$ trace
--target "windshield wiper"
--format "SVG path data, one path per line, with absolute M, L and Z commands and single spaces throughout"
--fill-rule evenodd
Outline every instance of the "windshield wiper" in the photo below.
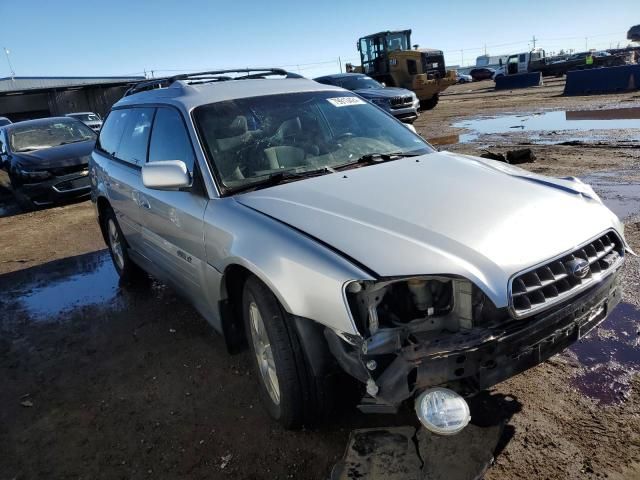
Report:
M 84 139 L 79 139 L 67 141 L 62 142 L 58 145 L 64 145 L 76 143 L 83 142 L 91 139 L 89 138 L 82 138 Z
M 273 186 L 293 180 L 297 180 L 310 177 L 317 176 L 328 173 L 333 173 L 335 172 L 334 168 L 326 166 L 321 168 L 312 170 L 297 172 L 294 170 L 286 170 L 274 172 L 265 177 L 260 180 L 236 187 L 228 189 L 227 193 L 232 194 Z
M 338 170 L 358 165 L 365 164 L 383 163 L 401 158 L 421 156 L 422 154 L 410 152 L 394 152 L 390 153 L 371 153 L 363 155 L 356 160 L 332 167 L 336 170 Z

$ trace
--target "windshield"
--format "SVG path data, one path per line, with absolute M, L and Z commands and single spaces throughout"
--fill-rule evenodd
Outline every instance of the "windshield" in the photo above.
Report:
M 84 122 L 89 121 L 100 121 L 100 117 L 96 114 L 92 113 L 79 113 L 75 114 L 69 114 L 68 116 L 72 117 Z
M 196 124 L 213 168 L 224 191 L 229 193 L 281 171 L 305 172 L 357 162 L 362 156 L 371 154 L 404 153 L 424 154 L 433 152 L 433 148 L 420 137 L 389 115 L 352 93 L 335 92 L 311 92 L 254 97 L 215 103 L 197 108 L 194 114 Z
M 80 122 L 72 120 L 58 120 L 48 123 L 39 123 L 15 127 L 11 129 L 9 142 L 14 152 L 21 152 L 48 148 L 70 143 L 74 143 L 87 140 L 95 140 L 96 134 L 90 129 Z
M 380 83 L 373 79 L 369 77 L 365 76 L 351 76 L 347 77 L 337 78 L 332 82 L 336 85 L 349 90 L 368 89 L 377 89 L 384 88 Z

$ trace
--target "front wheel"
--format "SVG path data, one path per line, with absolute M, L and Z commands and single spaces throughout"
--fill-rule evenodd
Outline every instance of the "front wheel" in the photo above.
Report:
M 325 404 L 321 397 L 325 394 L 306 363 L 297 332 L 281 305 L 271 291 L 256 277 L 250 277 L 245 284 L 243 294 L 243 315 L 245 330 L 257 373 L 261 399 L 270 415 L 288 429 L 295 429 L 314 423 L 321 417 L 320 412 Z

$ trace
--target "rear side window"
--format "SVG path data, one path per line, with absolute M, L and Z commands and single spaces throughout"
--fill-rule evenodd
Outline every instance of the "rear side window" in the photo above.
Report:
M 154 121 L 149 150 L 149 161 L 181 160 L 185 163 L 190 172 L 193 172 L 194 162 L 194 155 L 191 142 L 180 113 L 176 110 L 172 108 L 158 108 Z

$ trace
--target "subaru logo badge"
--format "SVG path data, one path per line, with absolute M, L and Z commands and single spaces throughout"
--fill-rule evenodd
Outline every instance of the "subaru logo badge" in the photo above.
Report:
M 589 263 L 585 260 L 581 258 L 575 258 L 567 262 L 566 266 L 569 274 L 578 279 L 582 279 L 586 277 L 589 273 L 590 269 Z

